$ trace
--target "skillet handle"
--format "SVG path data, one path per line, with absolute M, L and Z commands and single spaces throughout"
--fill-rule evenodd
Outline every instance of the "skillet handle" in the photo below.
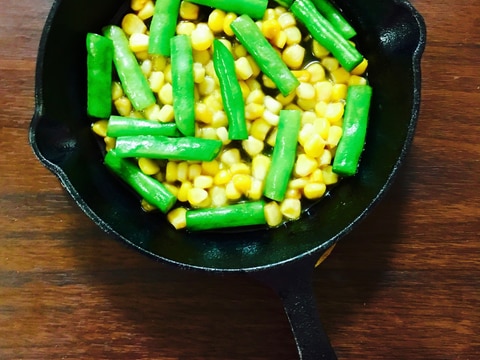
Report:
M 300 360 L 336 360 L 337 357 L 328 337 L 324 330 L 321 322 L 313 289 L 313 283 L 312 279 L 315 261 L 317 259 L 311 259 L 307 258 L 293 264 L 283 265 L 277 268 L 264 271 L 255 274 L 254 277 L 263 282 L 273 289 L 278 295 L 282 301 L 285 312 L 289 321 L 296 344 Z

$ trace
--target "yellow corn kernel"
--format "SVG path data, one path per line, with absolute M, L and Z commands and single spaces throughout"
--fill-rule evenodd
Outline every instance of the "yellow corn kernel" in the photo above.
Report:
M 151 55 L 150 60 L 151 58 L 152 64 L 152 71 L 164 71 L 166 67 L 167 63 L 167 58 L 161 55 Z
M 289 45 L 298 44 L 300 43 L 302 39 L 302 35 L 298 27 L 294 26 L 284 29 L 284 33 L 286 34 L 286 44 Z
M 282 103 L 271 96 L 270 95 L 266 95 L 265 94 L 263 103 L 264 103 L 266 110 L 268 110 L 274 114 L 279 114 L 280 111 L 283 107 Z
M 190 21 L 180 21 L 177 25 L 175 30 L 177 35 L 188 35 L 190 36 L 195 29 L 196 27 L 195 23 L 194 23 Z
M 284 7 L 282 6 L 278 6 L 274 8 L 275 12 L 275 13 L 277 17 L 286 12 L 288 10 Z
M 270 8 L 267 8 L 263 16 L 263 18 L 262 20 L 264 21 L 272 19 L 276 19 L 277 17 L 276 13 L 275 13 L 274 9 Z
M 223 25 L 223 32 L 228 36 L 233 36 L 234 34 L 230 26 L 233 21 L 237 18 L 237 15 L 234 13 L 230 12 L 225 15 Z
M 249 94 L 246 99 L 246 103 L 248 104 L 252 103 L 261 104 L 261 105 L 264 104 L 265 95 L 261 89 L 253 89 Z
M 296 178 L 289 181 L 288 185 L 288 189 L 299 190 L 303 190 L 303 189 L 306 185 L 308 182 L 306 178 L 300 177 L 302 178 Z
M 366 85 L 367 83 L 367 79 L 361 76 L 355 75 L 351 75 L 349 79 L 348 84 L 349 86 L 354 85 Z
M 262 23 L 261 30 L 264 36 L 268 39 L 272 39 L 281 31 L 281 27 L 278 21 L 274 18 L 272 18 L 262 21 Z
M 285 194 L 285 199 L 299 199 L 299 201 L 302 197 L 302 192 L 298 189 L 296 189 L 288 188 Z
M 278 203 L 274 201 L 273 201 L 266 204 L 265 203 L 264 210 L 265 220 L 270 227 L 275 227 L 281 224 L 283 220 L 283 216 L 281 212 L 280 207 Z
M 149 40 L 149 36 L 143 33 L 134 33 L 130 36 L 129 40 L 129 44 L 130 50 L 134 52 L 138 52 L 147 51 L 148 49 Z
M 163 172 L 161 171 L 159 172 L 153 176 L 154 178 L 160 182 L 165 182 L 165 177 Z
M 330 76 L 333 82 L 337 84 L 348 84 L 349 79 L 350 77 L 350 73 L 342 67 L 339 67 L 330 73 Z
M 267 121 L 262 118 L 257 118 L 259 119 L 254 120 L 251 126 L 250 131 L 250 135 L 262 141 L 264 141 L 265 140 L 267 135 L 271 128 L 271 126 Z
M 208 191 L 202 188 L 198 188 L 192 187 L 188 192 L 188 201 L 192 207 L 200 207 L 209 197 Z
M 310 182 L 305 187 L 303 191 L 304 196 L 308 199 L 316 199 L 320 198 L 324 195 L 326 190 L 326 186 L 324 183 Z
M 163 72 L 159 71 L 152 71 L 149 76 L 148 79 L 150 88 L 153 92 L 158 93 L 165 82 L 165 77 Z
M 245 57 L 249 54 L 248 53 L 246 49 L 242 44 L 235 42 L 232 48 L 232 53 L 236 59 L 237 59 L 241 57 Z
M 280 49 L 283 49 L 287 43 L 287 34 L 284 32 L 286 31 L 281 30 L 271 39 L 272 45 Z
M 166 163 L 165 177 L 165 181 L 169 183 L 174 183 L 177 179 L 177 175 L 178 163 L 174 161 L 170 161 Z
M 199 83 L 197 87 L 198 91 L 201 96 L 205 96 L 211 94 L 212 94 L 216 87 L 215 81 L 213 77 L 206 75 L 201 83 Z
M 131 0 L 130 2 L 130 6 L 132 10 L 137 11 L 141 10 L 144 7 L 147 0 Z
M 278 131 L 278 127 L 274 127 L 267 137 L 266 142 L 269 146 L 274 147 L 275 145 L 277 135 Z
M 213 114 L 206 104 L 202 103 L 196 103 L 195 106 L 195 119 L 205 124 L 209 124 L 211 123 L 213 118 Z
M 144 199 L 142 199 L 141 202 L 141 207 L 144 211 L 149 212 L 156 210 L 157 208 L 153 205 L 149 203 Z
M 317 117 L 321 118 L 325 117 L 326 112 L 328 104 L 327 102 L 323 101 L 317 101 L 314 110 Z
M 250 92 L 255 90 L 258 89 L 262 90 L 262 85 L 257 79 L 251 78 L 245 81 L 249 88 Z
M 321 59 L 329 55 L 329 51 L 315 40 L 313 40 L 312 43 L 312 52 L 316 58 Z
M 314 125 L 311 123 L 306 123 L 301 126 L 298 136 L 298 141 L 302 146 L 306 146 L 305 145 L 311 136 L 313 136 L 314 132 Z
M 114 101 L 123 96 L 124 94 L 123 89 L 120 83 L 115 81 L 116 82 L 112 82 L 111 91 L 112 100 Z
M 253 70 L 250 64 L 250 63 L 246 57 L 239 57 L 235 62 L 235 69 L 237 77 L 241 80 L 246 80 L 252 76 L 253 74 Z
M 252 182 L 252 178 L 250 175 L 244 174 L 234 174 L 232 178 L 232 183 L 233 183 L 235 187 L 240 193 L 245 194 L 250 190 Z
M 324 149 L 323 153 L 322 153 L 318 159 L 319 165 L 320 167 L 323 166 L 331 164 L 333 155 L 332 156 L 332 152 L 328 149 Z
M 161 88 L 159 92 L 158 93 L 158 97 L 161 103 L 164 104 L 172 105 L 173 103 L 173 96 L 172 87 L 171 83 L 165 83 Z
M 226 194 L 226 190 L 224 186 L 214 186 L 209 189 L 208 190 L 212 208 L 213 207 L 218 207 L 226 205 L 228 201 Z
M 218 88 L 215 88 L 210 94 L 204 97 L 204 102 L 212 112 L 219 111 L 223 111 L 222 97 Z
M 305 154 L 311 157 L 319 157 L 323 152 L 323 150 L 325 146 L 325 142 L 321 136 L 317 133 L 313 133 L 308 139 L 305 143 L 304 148 Z
M 316 118 L 313 123 L 314 127 L 314 132 L 318 134 L 325 140 L 329 137 L 328 136 L 330 128 L 330 124 L 328 120 L 326 118 L 320 117 L 321 118 Z
M 331 96 L 332 94 L 333 84 L 329 81 L 321 81 L 316 83 L 315 82 L 314 86 L 316 93 L 316 97 L 317 101 L 322 101 L 326 102 L 330 101 Z
M 193 185 L 194 187 L 206 189 L 212 187 L 213 185 L 213 177 L 209 175 L 198 175 L 193 181 Z
M 140 169 L 144 174 L 149 175 L 154 175 L 160 171 L 160 167 L 156 161 L 152 159 L 142 157 L 138 159 L 138 165 Z
M 246 56 L 246 57 L 249 63 L 253 73 L 252 72 L 252 77 L 254 78 L 258 76 L 260 74 L 261 70 L 258 65 L 252 57 L 253 56 L 247 55 Z
M 323 183 L 323 174 L 321 169 L 319 168 L 318 168 L 314 170 L 310 176 L 309 179 L 310 182 Z
M 305 111 L 309 111 L 314 110 L 315 107 L 317 103 L 315 99 L 310 99 L 298 98 L 296 103 L 301 109 Z
M 331 127 L 330 125 L 328 137 L 326 141 L 327 147 L 331 149 L 332 148 L 337 146 L 343 132 L 342 127 L 336 125 L 332 125 Z
M 276 87 L 276 85 L 267 75 L 263 74 L 262 77 L 262 82 L 265 88 L 266 87 L 271 89 L 275 89 Z
M 211 161 L 205 161 L 201 163 L 202 173 L 202 175 L 207 175 L 211 177 L 212 177 L 212 185 L 213 183 L 213 177 L 219 172 L 220 168 L 219 162 L 217 160 L 213 160 Z
M 212 45 L 214 38 L 213 33 L 206 23 L 199 23 L 196 27 L 191 34 L 191 43 L 193 49 L 198 51 L 207 50 Z
M 149 55 L 148 51 L 140 51 L 135 53 L 134 53 L 136 58 L 139 62 L 143 61 L 148 60 L 149 56 Z
M 263 151 L 264 147 L 264 143 L 263 141 L 252 136 L 248 136 L 248 138 L 247 139 L 242 141 L 242 147 L 245 151 L 250 157 L 253 157 L 259 154 Z
M 267 156 L 262 154 L 258 154 L 252 158 L 251 169 L 251 173 L 254 178 L 263 181 L 266 177 L 267 174 L 270 167 L 271 161 L 270 157 Z
M 323 177 L 325 185 L 330 185 L 334 184 L 338 182 L 338 174 L 334 173 L 331 165 L 327 165 L 322 169 L 323 175 Z
M 344 104 L 341 102 L 334 102 L 336 103 L 331 103 L 327 104 L 325 115 L 325 118 L 332 124 L 341 124 L 341 122 L 344 112 Z
M 131 113 L 132 109 L 132 105 L 130 101 L 127 97 L 123 96 L 114 101 L 114 105 L 119 115 L 123 116 L 127 116 Z
M 364 58 L 361 63 L 351 71 L 352 76 L 353 75 L 358 75 L 358 76 L 362 75 L 366 72 L 368 65 L 368 60 Z
M 232 182 L 234 181 L 231 181 L 227 183 L 225 188 L 227 200 L 237 200 L 241 198 L 242 197 L 242 193 L 236 188 L 234 183 Z
M 221 169 L 214 177 L 214 184 L 217 185 L 225 185 L 231 181 L 232 175 L 229 170 L 225 169 Z
M 304 111 L 301 117 L 301 122 L 302 126 L 306 124 L 313 124 L 316 119 L 317 119 L 316 114 L 312 111 Z
M 232 45 L 231 41 L 225 38 L 219 38 L 218 40 L 223 44 L 224 44 L 227 49 L 232 53 L 233 49 L 232 51 Z
M 220 161 L 224 164 L 228 166 L 231 166 L 236 163 L 239 163 L 241 159 L 240 151 L 236 148 L 232 148 L 224 151 L 220 156 Z
M 112 138 L 112 137 L 107 136 L 103 138 L 106 146 L 105 148 L 107 152 L 115 148 L 116 142 L 116 138 Z
M 121 26 L 125 33 L 129 36 L 135 33 L 146 33 L 147 29 L 147 27 L 143 20 L 139 18 L 136 14 L 131 13 L 127 13 L 123 18 L 121 24 Z
M 290 220 L 294 220 L 299 218 L 301 214 L 301 203 L 299 199 L 292 198 L 288 198 L 284 200 L 283 200 L 280 205 L 280 210 L 283 216 L 288 219 Z
M 282 54 L 282 58 L 283 60 L 289 68 L 293 69 L 297 69 L 301 67 L 303 63 L 305 55 L 305 48 L 298 44 L 288 45 L 283 51 Z
M 251 200 L 259 200 L 262 198 L 263 194 L 263 182 L 257 179 L 253 178 L 252 179 L 250 189 L 246 192 L 246 196 Z
M 215 133 L 218 139 L 222 141 L 223 145 L 228 145 L 231 141 L 231 139 L 229 139 L 229 135 L 227 127 L 223 126 L 216 129 L 215 128 Z
M 313 83 L 317 83 L 317 82 L 325 80 L 325 70 L 321 64 L 317 62 L 314 62 L 307 66 L 306 69 L 310 74 L 310 82 Z
M 282 29 L 285 29 L 289 27 L 294 26 L 296 25 L 296 21 L 295 18 L 292 13 L 288 12 L 284 12 L 286 13 L 282 13 L 278 18 L 278 21 Z
M 199 10 L 199 6 L 190 2 L 186 1 L 182 1 L 180 4 L 179 15 L 182 18 L 186 20 L 197 20 L 198 18 Z
M 239 174 L 250 175 L 250 168 L 246 163 L 242 162 L 238 162 L 231 165 L 229 171 L 230 169 L 230 173 L 233 175 Z
M 273 113 L 269 110 L 265 110 L 262 116 L 263 119 L 269 124 L 273 126 L 277 126 L 279 122 L 279 115 Z
M 212 121 L 210 125 L 214 128 L 228 127 L 228 119 L 224 111 L 222 110 L 217 110 L 213 113 L 212 117 Z
M 142 9 L 139 10 L 137 14 L 140 19 L 145 20 L 149 19 L 153 16 L 154 12 L 155 6 L 154 2 L 152 0 L 148 0 L 145 4 Z
M 296 93 L 298 98 L 308 100 L 314 100 L 316 96 L 316 92 L 314 87 L 312 84 L 305 82 L 301 82 L 299 86 L 296 89 Z
M 208 62 L 210 62 L 212 58 L 210 52 L 207 50 L 200 51 L 194 50 L 193 51 L 193 56 L 194 62 L 199 63 L 205 66 Z
M 186 214 L 187 210 L 183 207 L 179 207 L 172 210 L 167 214 L 167 218 L 170 223 L 171 224 L 172 224 L 175 229 L 182 229 L 186 227 Z
M 193 188 L 193 184 L 189 181 L 183 181 L 180 186 L 177 193 L 177 197 L 178 201 L 182 202 L 186 202 L 188 201 L 188 197 L 189 191 Z
M 197 177 L 200 176 L 202 172 L 202 168 L 200 163 L 190 163 L 188 167 L 188 178 L 191 182 L 192 181 Z
M 165 104 L 167 105 L 162 106 L 158 115 L 159 119 L 159 121 L 164 122 L 170 122 L 174 121 L 174 117 L 173 106 L 169 104 Z
M 289 95 L 285 96 L 281 94 L 278 94 L 275 98 L 277 101 L 281 103 L 284 107 L 289 104 L 295 99 L 296 95 L 296 93 L 295 92 L 291 92 Z
M 149 59 L 147 59 L 143 61 L 142 62 L 140 65 L 141 70 L 144 75 L 148 78 L 150 75 L 152 71 L 152 61 Z M 136 34 L 141 36 L 143 34 Z M 134 35 L 131 36 L 134 37 Z
M 332 93 L 331 100 L 335 102 L 337 102 L 346 98 L 347 90 L 347 85 L 342 83 L 343 84 L 338 83 L 336 84 L 334 84 L 332 88 Z
M 311 77 L 311 73 L 304 69 L 300 70 L 293 70 L 291 71 L 294 76 L 301 82 L 309 82 Z
M 215 9 L 209 14 L 208 18 L 207 23 L 210 28 L 214 33 L 218 33 L 223 31 L 225 16 L 225 12 L 219 9 Z
M 171 192 L 175 197 L 177 197 L 178 191 L 178 187 L 170 183 L 165 183 L 163 184 L 167 189 L 167 190 Z
M 102 137 L 106 137 L 107 136 L 107 132 L 108 120 L 99 120 L 95 122 L 94 122 L 91 127 L 94 133 Z
M 332 72 L 336 70 L 340 66 L 338 60 L 332 56 L 326 56 L 328 57 L 324 57 L 321 61 L 322 66 L 328 71 L 331 73 Z
M 318 169 L 318 164 L 317 160 L 305 154 L 300 154 L 297 158 L 294 168 L 294 173 L 296 176 L 303 177 L 310 175 L 317 167 Z
M 265 107 L 263 104 L 259 104 L 254 102 L 247 104 L 245 107 L 245 116 L 247 120 L 253 120 L 258 119 L 262 116 L 265 109 Z

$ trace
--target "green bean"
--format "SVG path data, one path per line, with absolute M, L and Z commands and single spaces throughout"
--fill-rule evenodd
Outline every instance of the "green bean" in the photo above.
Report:
M 349 87 L 347 92 L 345 110 L 343 122 L 343 132 L 338 145 L 333 162 L 332 169 L 335 173 L 344 176 L 353 176 L 357 171 L 359 160 L 364 147 L 370 106 L 372 93 L 372 88 L 368 85 L 356 85 Z
M 323 46 L 335 56 L 339 62 L 347 71 L 351 71 L 362 62 L 363 58 L 362 54 L 332 26 L 329 21 L 324 18 L 319 12 L 311 0 L 295 0 L 290 8 L 291 11 L 294 15 L 307 29 L 315 40 Z
M 254 201 L 252 202 L 246 202 L 214 208 L 200 209 L 195 209 L 187 210 L 186 215 L 186 228 L 194 231 L 216 229 L 230 227 L 261 225 L 266 223 L 264 211 L 265 202 L 261 201 Z
M 153 14 L 150 27 L 149 42 L 148 53 L 156 55 L 170 56 L 171 50 L 171 46 L 170 39 L 174 36 L 177 23 L 180 4 L 180 0 L 158 0 L 155 4 L 154 14 Z
M 133 107 L 137 110 L 143 110 L 156 102 L 156 99 L 145 76 L 142 72 L 139 64 L 134 54 L 130 49 L 128 40 L 123 30 L 119 27 L 115 25 L 111 25 L 104 28 L 104 35 L 108 38 L 112 40 L 114 49 L 113 61 L 119 78 L 122 84 L 125 93 L 131 102 Z M 112 94 L 109 89 L 109 94 Z
M 179 135 L 176 124 L 172 122 L 168 123 L 164 123 L 156 121 L 111 115 L 109 119 L 107 127 L 107 136 L 114 137 L 140 135 L 152 135 L 175 136 Z
M 356 31 L 350 24 L 343 16 L 341 12 L 328 0 L 312 0 L 312 1 L 318 10 L 346 40 L 356 36 Z
M 240 15 L 245 14 L 255 19 L 261 19 L 265 12 L 268 4 L 268 0 L 189 0 L 193 3 L 219 9 L 228 12 L 232 12 Z
M 214 42 L 213 63 L 216 74 L 219 80 L 223 104 L 228 120 L 228 131 L 229 139 L 236 140 L 243 140 L 248 138 L 248 133 L 245 114 L 245 106 L 242 91 L 235 72 L 235 62 L 233 56 L 226 46 L 219 40 L 215 38 Z
M 281 201 L 284 199 L 288 184 L 294 167 L 297 149 L 297 142 L 301 121 L 301 111 L 297 110 L 281 110 L 279 119 L 278 130 L 273 151 L 271 163 L 265 182 L 264 195 L 272 200 Z
M 222 141 L 210 139 L 191 137 L 173 137 L 159 136 L 141 135 L 139 136 L 122 136 L 117 138 L 115 147 L 117 155 L 121 157 L 140 157 L 161 159 L 176 160 L 211 161 L 217 156 L 222 146 Z
M 173 102 L 175 121 L 180 132 L 186 136 L 194 136 L 195 132 L 195 106 L 193 60 L 193 53 L 190 36 L 186 35 L 176 35 L 171 40 L 171 70 L 172 80 Z
M 106 118 L 110 116 L 112 108 L 111 91 L 113 63 L 113 48 L 112 41 L 103 36 L 89 32 L 86 39 L 87 57 L 87 113 L 91 116 L 101 118 Z
M 156 207 L 161 211 L 165 213 L 169 211 L 172 208 L 176 201 L 176 197 L 160 182 L 152 177 L 143 173 L 138 167 L 128 160 L 120 157 L 115 150 L 109 150 L 104 159 L 106 166 L 110 169 L 150 204 Z
M 276 51 L 264 36 L 255 22 L 248 15 L 242 15 L 233 21 L 230 26 L 240 42 L 244 46 L 254 59 L 264 74 L 268 76 L 275 84 L 282 94 L 286 96 L 295 90 L 299 84 L 299 80 L 295 77 Z

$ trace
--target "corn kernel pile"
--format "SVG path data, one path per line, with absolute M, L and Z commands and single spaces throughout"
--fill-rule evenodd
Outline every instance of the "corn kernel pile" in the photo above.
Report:
M 244 200 L 258 200 L 262 198 L 264 181 L 271 161 L 269 153 L 274 146 L 280 109 L 300 109 L 303 115 L 298 140 L 297 158 L 285 199 L 279 203 L 271 201 L 266 204 L 265 215 L 269 226 L 277 226 L 285 221 L 299 218 L 302 210 L 302 199 L 316 200 L 324 196 L 328 186 L 337 183 L 340 177 L 332 171 L 331 163 L 342 132 L 342 123 L 347 86 L 354 84 L 366 84 L 366 59 L 350 73 L 342 68 L 333 56 L 299 27 L 294 16 L 283 7 L 268 8 L 263 19 L 256 22 L 264 35 L 280 54 L 283 60 L 301 82 L 296 91 L 287 96 L 282 96 L 271 80 L 261 73 L 259 68 L 243 46 L 234 39 L 230 24 L 237 15 L 216 9 L 207 14 L 205 8 L 183 0 L 175 33 L 190 35 L 194 54 L 194 62 L 196 137 L 222 140 L 224 147 L 218 158 L 210 162 L 164 161 L 142 158 L 138 158 L 138 165 L 143 172 L 161 181 L 178 199 L 179 205 L 167 214 L 168 221 L 177 229 L 184 228 L 186 208 L 216 207 Z M 134 111 L 119 82 L 114 82 L 112 89 L 112 100 L 117 113 L 122 116 L 145 118 L 153 121 L 174 122 L 170 58 L 148 55 L 149 23 L 155 7 L 154 0 L 131 0 L 131 12 L 124 16 L 121 25 L 129 39 L 130 48 L 134 52 L 149 83 L 157 98 L 157 103 L 141 112 Z M 249 133 L 248 139 L 241 141 L 229 141 L 227 117 L 223 108 L 219 84 L 212 62 L 212 45 L 214 38 L 219 38 L 234 55 L 237 74 L 245 102 L 245 111 Z M 115 146 L 115 139 L 106 136 L 107 119 L 93 123 L 93 131 L 104 138 L 107 151 Z M 153 210 L 152 206 L 142 200 L 144 210 Z

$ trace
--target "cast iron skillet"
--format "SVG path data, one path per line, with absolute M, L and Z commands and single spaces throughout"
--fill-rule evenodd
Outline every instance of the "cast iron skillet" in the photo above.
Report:
M 235 272 L 248 273 L 265 282 L 276 290 L 282 300 L 291 325 L 301 359 L 335 359 L 336 355 L 322 329 L 311 286 L 311 275 L 315 262 L 367 215 L 389 187 L 406 155 L 412 140 L 419 111 L 421 82 L 420 61 L 426 43 L 426 31 L 423 19 L 407 0 L 336 0 L 337 4 L 358 31 L 357 45 L 369 61 L 369 80 L 374 90 L 367 140 L 358 175 L 344 180 L 321 201 L 306 212 L 301 219 L 276 229 L 257 229 L 200 233 L 188 233 L 176 231 L 158 214 L 147 214 L 140 209 L 138 200 L 105 168 L 98 144 L 90 129 L 91 121 L 86 114 L 85 33 L 100 32 L 102 27 L 124 11 L 129 0 L 56 0 L 53 4 L 41 38 L 38 56 L 35 93 L 36 107 L 29 133 L 29 139 L 34 152 L 40 161 L 58 177 L 62 185 L 78 205 L 100 228 L 139 251 L 158 260 L 184 268 L 222 273 Z

